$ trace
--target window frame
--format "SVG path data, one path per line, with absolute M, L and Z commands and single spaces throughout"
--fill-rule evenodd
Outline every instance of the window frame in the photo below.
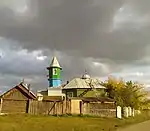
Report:
M 69 92 L 71 91 L 67 92 L 67 97 L 73 97 L 73 92 Z
M 53 68 L 53 75 L 57 75 L 58 73 L 57 74 L 57 69 L 55 68 Z

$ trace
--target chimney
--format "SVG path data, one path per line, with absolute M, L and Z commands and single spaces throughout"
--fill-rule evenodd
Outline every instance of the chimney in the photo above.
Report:
M 25 81 L 23 77 L 22 83 L 24 84 L 24 80 Z
M 29 93 L 30 91 L 30 84 L 28 84 L 28 87 L 27 85 L 28 88 Z

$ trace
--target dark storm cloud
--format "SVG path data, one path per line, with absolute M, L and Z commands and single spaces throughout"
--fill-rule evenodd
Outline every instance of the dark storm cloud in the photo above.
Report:
M 120 71 L 124 68 L 128 68 L 127 64 L 132 64 L 135 66 L 140 65 L 136 61 L 142 60 L 147 54 L 150 37 L 149 38 L 150 28 L 149 24 L 150 20 L 150 7 L 149 9 L 150 1 L 146 0 L 72 0 L 27 0 L 28 11 L 26 13 L 22 14 L 17 13 L 17 4 L 10 5 L 9 0 L 0 0 L 0 35 L 8 40 L 9 38 L 9 44 L 11 45 L 11 49 L 7 50 L 7 47 L 2 49 L 7 53 L 4 60 L 0 58 L 0 77 L 3 77 L 0 80 L 1 85 L 10 85 L 19 81 L 23 78 L 25 78 L 27 82 L 33 84 L 32 86 L 38 89 L 47 87 L 46 67 L 49 63 L 51 58 L 55 51 L 58 51 L 60 54 L 55 53 L 63 67 L 63 76 L 64 82 L 69 79 L 69 80 L 73 77 L 79 77 L 84 73 L 85 69 L 93 76 L 105 76 L 111 73 Z M 43 54 L 49 57 L 43 61 L 39 61 L 33 57 L 33 51 L 38 49 L 44 51 Z M 22 51 L 23 47 L 27 49 L 26 56 L 16 53 Z M 0 42 L 0 47 L 5 44 L 5 42 Z M 1 4 L 2 1 L 7 3 L 5 6 Z M 13 0 L 11 1 L 17 2 L 17 0 Z M 6 80 L 9 79 L 9 82 Z
M 29 49 L 44 48 L 56 49 L 60 51 L 65 52 L 69 54 L 87 57 L 91 56 L 97 58 L 106 58 L 114 60 L 122 60 L 124 61 L 140 59 L 144 55 L 144 51 L 150 38 L 146 35 L 149 31 L 149 27 L 145 29 L 143 28 L 139 30 L 132 28 L 121 29 L 116 31 L 109 32 L 113 22 L 113 18 L 118 10 L 126 4 L 131 6 L 137 13 L 148 13 L 149 9 L 147 6 L 150 2 L 145 0 L 141 3 L 140 1 L 135 1 L 115 0 L 111 1 L 107 0 L 62 0 L 31 0 L 29 6 L 30 11 L 33 12 L 36 10 L 37 15 L 28 21 L 23 22 L 18 20 L 19 18 L 22 19 L 22 17 L 17 16 L 4 7 L 2 11 L 0 17 L 7 20 L 6 23 L 0 20 L 0 35 L 16 40 L 20 41 L 24 47 Z M 28 16 L 25 17 L 28 19 Z
M 30 52 L 21 48 L 20 49 L 15 46 L 15 44 L 13 44 L 13 46 L 8 45 L 6 41 L 2 41 L 1 39 L 1 44 L 2 42 L 4 46 L 0 45 L 0 51 L 2 55 L 1 59 L 0 60 L 0 84 L 1 88 L 0 89 L 5 90 L 5 86 L 7 89 L 20 82 L 24 79 L 26 83 L 30 83 L 31 84 L 31 88 L 35 91 L 38 89 L 43 89 L 47 88 L 48 84 L 48 82 L 47 78 L 48 72 L 45 68 L 50 64 L 53 52 L 54 51 L 52 51 L 48 53 L 47 51 L 47 58 L 45 59 L 43 54 L 38 51 L 34 51 Z M 109 68 L 110 61 L 106 60 L 96 60 L 92 58 L 87 58 L 87 59 L 72 57 L 60 52 L 56 52 L 58 53 L 54 53 L 58 56 L 58 59 L 63 69 L 62 78 L 64 83 L 68 80 L 72 79 L 74 77 L 81 77 L 85 72 L 86 69 L 90 75 L 94 77 L 97 76 L 101 76 L 106 75 L 110 70 L 110 66 Z M 94 62 L 96 62 L 97 66 L 94 66 Z M 113 63 L 112 62 L 111 67 L 115 64 Z M 44 59 L 42 59 L 43 56 Z M 98 64 L 101 63 L 100 65 Z M 40 58 L 41 55 L 41 59 Z

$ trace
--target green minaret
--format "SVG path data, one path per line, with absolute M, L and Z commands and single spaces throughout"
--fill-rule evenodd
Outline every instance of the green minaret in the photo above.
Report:
M 60 66 L 58 61 L 56 57 L 53 57 L 52 61 L 49 67 L 47 67 L 47 68 L 49 72 L 49 80 L 48 78 L 49 83 L 49 87 L 57 87 L 61 86 L 61 82 L 62 82 L 61 78 L 61 74 L 62 68 Z

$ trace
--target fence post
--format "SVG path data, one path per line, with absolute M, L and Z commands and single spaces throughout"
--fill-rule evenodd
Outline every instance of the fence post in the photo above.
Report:
M 62 101 L 61 104 L 61 108 L 59 109 L 62 109 L 61 115 L 65 114 L 64 113 L 64 101 Z
M 121 119 L 122 117 L 121 111 L 121 107 L 119 106 L 117 106 L 116 112 L 117 118 Z
M 83 101 L 80 101 L 80 115 L 83 115 Z
M 124 117 L 128 118 L 129 117 L 128 112 L 128 107 L 124 107 L 123 110 Z
M 132 109 L 132 115 L 134 118 L 135 115 L 135 111 L 133 107 Z
M 132 116 L 132 111 L 131 107 L 128 107 L 128 115 L 129 117 Z
M 67 97 L 64 97 L 63 104 L 63 114 L 66 114 L 67 112 L 67 107 L 68 103 L 66 102 L 68 102 L 66 98 Z
M 29 106 L 30 100 L 28 98 L 26 105 L 26 113 L 29 113 Z

